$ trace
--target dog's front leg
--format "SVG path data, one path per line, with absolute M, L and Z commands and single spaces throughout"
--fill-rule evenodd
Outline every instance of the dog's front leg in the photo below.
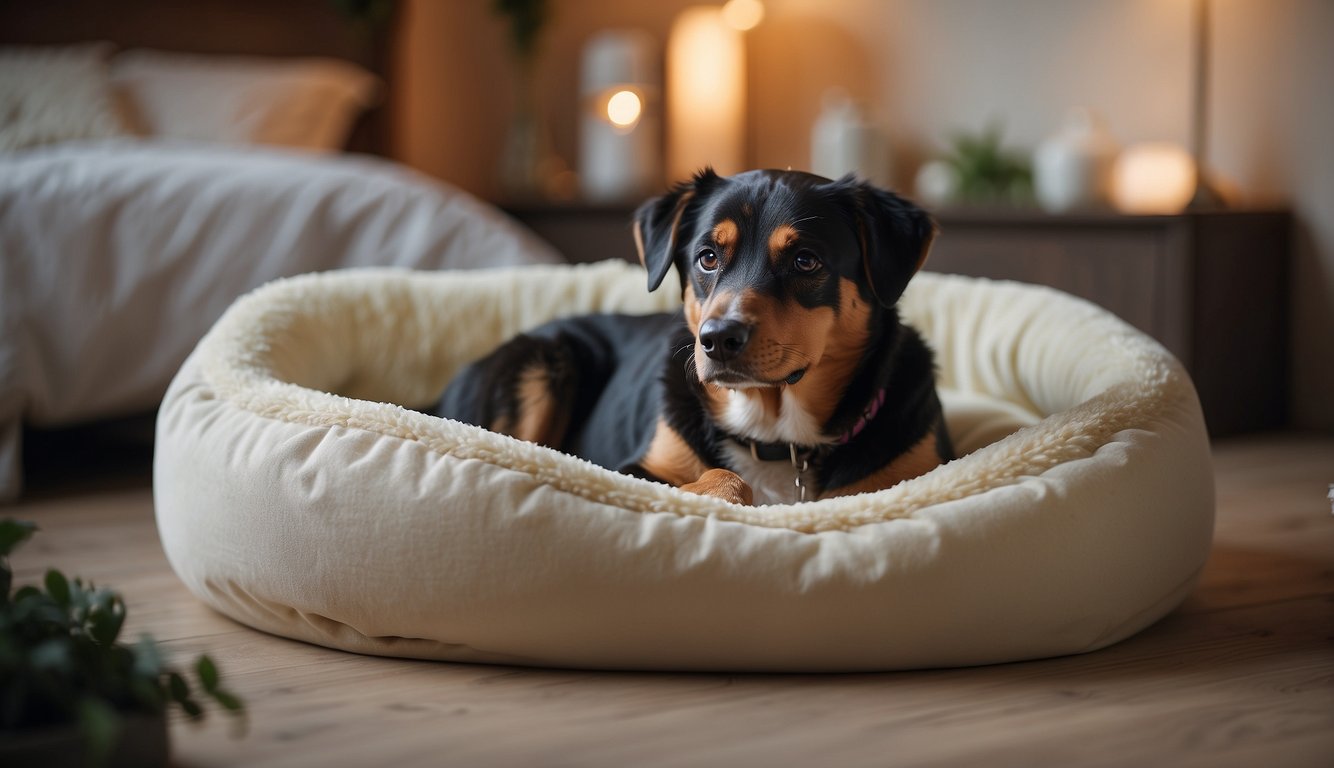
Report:
M 703 473 L 697 481 L 679 486 L 682 490 L 693 493 L 712 496 L 732 503 L 749 506 L 753 504 L 753 492 L 749 485 L 738 475 L 726 469 L 710 469 Z
M 710 468 L 681 435 L 664 421 L 659 421 L 647 453 L 638 465 L 643 475 L 655 480 L 676 486 L 688 492 L 716 497 L 736 504 L 753 505 L 753 491 L 741 477 L 725 469 Z

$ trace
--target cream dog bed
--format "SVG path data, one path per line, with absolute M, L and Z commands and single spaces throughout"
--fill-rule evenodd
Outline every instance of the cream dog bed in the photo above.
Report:
M 176 377 L 160 411 L 154 485 L 161 538 L 174 569 L 192 591 L 216 610 L 261 630 L 349 651 L 433 659 L 610 668 L 765 670 L 876 670 L 990 663 L 1089 651 L 1120 640 L 1152 623 L 1184 599 L 1205 561 L 1213 527 L 1213 482 L 1209 448 L 1196 395 L 1184 371 L 1159 345 L 1092 305 L 1043 288 L 929 274 L 916 277 L 900 307 L 937 350 L 947 418 L 962 458 L 884 492 L 798 505 L 742 507 L 614 473 L 551 450 L 388 403 L 429 404 L 452 373 L 508 336 L 562 314 L 593 311 L 658 311 L 676 303 L 669 290 L 647 295 L 642 271 L 620 263 L 479 273 L 341 272 L 273 282 L 238 301 L 204 339 Z

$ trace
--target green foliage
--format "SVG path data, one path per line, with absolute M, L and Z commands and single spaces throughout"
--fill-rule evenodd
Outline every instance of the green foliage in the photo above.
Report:
M 196 690 L 232 715 L 244 715 L 243 702 L 220 686 L 220 675 L 214 661 L 201 655 L 193 667 L 195 686 L 181 673 L 164 666 L 153 640 L 143 637 L 133 648 L 118 642 L 127 613 L 120 594 L 48 569 L 41 588 L 26 585 L 11 594 L 12 572 L 7 556 L 37 531 L 31 523 L 0 519 L 0 659 L 0 739 L 7 732 L 76 722 L 88 742 L 92 762 L 102 762 L 111 753 L 121 728 L 122 713 L 160 713 L 174 705 L 194 721 L 204 718 L 205 710 L 196 698 Z
M 509 18 L 511 44 L 515 52 L 522 61 L 530 62 L 536 53 L 538 41 L 542 30 L 549 18 L 549 6 L 547 0 L 492 0 L 492 10 L 498 15 Z
M 1032 176 L 1030 164 L 1024 156 L 1005 150 L 1002 146 L 1002 127 L 998 124 L 993 124 L 976 134 L 959 133 L 952 139 L 950 151 L 943 159 L 954 171 L 959 182 L 958 197 L 960 202 L 978 204 L 1023 204 L 1032 200 Z

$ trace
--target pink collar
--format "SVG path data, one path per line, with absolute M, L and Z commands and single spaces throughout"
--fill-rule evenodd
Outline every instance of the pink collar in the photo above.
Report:
M 837 444 L 845 444 L 849 442 L 864 430 L 867 425 L 878 413 L 885 401 L 887 393 L 885 388 L 881 388 L 867 406 L 852 427 L 837 440 Z

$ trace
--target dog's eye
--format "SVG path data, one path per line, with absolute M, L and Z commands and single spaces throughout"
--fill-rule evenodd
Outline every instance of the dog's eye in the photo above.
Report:
M 700 251 L 697 257 L 697 263 L 702 271 L 709 272 L 713 272 L 719 267 L 719 260 L 717 254 L 712 250 L 707 248 Z
M 797 253 L 793 259 L 793 265 L 796 270 L 803 273 L 812 273 L 817 271 L 821 268 L 822 264 L 819 258 L 809 251 L 803 251 Z

